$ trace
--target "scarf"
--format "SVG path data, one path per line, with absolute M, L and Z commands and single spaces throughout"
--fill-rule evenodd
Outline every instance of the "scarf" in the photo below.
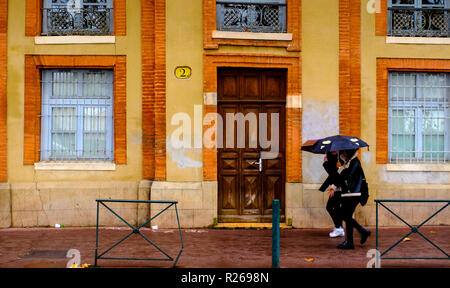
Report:
M 357 157 L 357 153 L 355 151 L 355 154 L 349 159 L 348 159 L 343 155 L 340 156 L 340 157 L 344 162 L 344 164 L 339 167 L 338 170 L 338 174 L 342 174 L 340 173 L 345 169 L 347 169 L 350 165 L 351 161 Z

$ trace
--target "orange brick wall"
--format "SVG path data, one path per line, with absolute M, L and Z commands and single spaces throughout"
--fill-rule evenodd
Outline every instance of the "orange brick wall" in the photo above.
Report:
M 204 55 L 204 93 L 213 92 L 217 92 L 217 67 L 244 67 L 267 68 L 287 68 L 287 95 L 300 95 L 301 91 L 301 56 L 256 55 L 258 54 L 238 54 L 213 53 Z M 302 174 L 301 143 L 301 116 L 302 112 L 300 108 L 287 108 L 286 119 L 286 138 L 286 182 L 301 182 L 302 178 Z M 205 181 L 217 181 L 217 149 L 203 148 L 203 177 Z M 205 113 L 217 113 L 217 106 L 211 105 L 205 105 Z M 210 126 L 203 126 L 204 132 Z
M 7 119 L 6 121 L 7 114 L 6 101 L 7 69 L 7 18 L 8 8 L 8 0 L 0 0 L 0 182 L 7 182 Z
M 42 28 L 42 14 L 41 10 L 43 6 L 43 0 L 26 0 L 25 31 L 25 36 L 39 36 L 41 32 Z M 119 36 L 126 36 L 126 0 L 114 0 L 114 6 L 113 10 L 114 14 L 114 35 Z
M 387 12 L 388 14 L 387 7 L 387 0 L 377 0 L 380 1 L 381 10 L 380 13 L 376 13 L 375 16 L 375 35 L 378 36 L 386 36 L 387 34 Z
M 377 58 L 377 90 L 376 103 L 377 107 L 376 114 L 376 160 L 377 164 L 386 164 L 388 161 L 388 71 L 418 71 L 441 72 L 450 72 L 450 60 L 432 59 L 411 59 L 389 58 Z
M 127 158 L 126 123 L 126 56 L 70 56 L 64 55 L 58 56 L 36 55 L 25 55 L 25 91 L 24 114 L 24 165 L 32 165 L 40 160 L 40 130 L 41 98 L 40 69 L 45 68 L 87 68 L 114 69 L 114 156 L 116 164 L 126 164 Z
M 141 1 L 142 25 L 142 71 L 143 93 L 142 97 L 143 129 L 143 179 L 165 180 L 166 176 L 166 71 L 165 22 L 165 0 Z
M 287 0 L 287 33 L 292 33 L 293 37 L 291 41 L 278 41 L 256 40 L 223 39 L 216 39 L 212 38 L 212 31 L 217 30 L 216 15 L 216 0 L 203 0 L 203 27 L 204 49 L 218 49 L 219 45 L 238 45 L 249 46 L 286 47 L 288 51 L 301 51 L 301 0 Z
M 361 131 L 361 63 L 361 23 L 361 8 L 359 0 L 340 0 L 339 5 L 339 126 L 340 134 L 345 135 L 360 137 Z

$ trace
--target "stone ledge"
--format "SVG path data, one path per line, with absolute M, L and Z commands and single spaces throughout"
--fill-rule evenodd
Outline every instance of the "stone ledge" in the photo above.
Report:
M 212 31 L 212 38 L 227 39 L 250 40 L 259 40 L 280 41 L 292 41 L 293 36 L 292 33 L 267 33 L 245 32 L 220 31 L 215 30 L 216 31 Z
M 37 36 L 33 39 L 35 40 L 35 44 L 39 45 L 52 44 L 112 44 L 116 43 L 116 36 Z
M 450 165 L 448 164 L 428 164 L 425 163 L 421 164 L 387 164 L 386 167 L 386 171 L 412 171 L 425 172 L 429 171 L 436 172 L 450 172 Z

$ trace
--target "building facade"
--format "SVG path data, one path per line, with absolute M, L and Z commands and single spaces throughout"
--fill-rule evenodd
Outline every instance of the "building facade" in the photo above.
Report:
M 375 225 L 375 199 L 449 199 L 450 122 L 449 117 L 450 87 L 450 0 L 339 0 L 333 1 L 267 0 L 102 0 L 94 1 L 0 0 L 0 227 L 52 226 L 56 223 L 72 226 L 95 226 L 97 199 L 177 200 L 181 226 L 186 227 L 206 227 L 219 223 L 270 222 L 272 199 L 280 199 L 282 221 L 296 228 L 330 227 L 332 223 L 326 211 L 327 195 L 317 190 L 326 177 L 320 156 L 300 151 L 301 144 L 307 140 L 338 134 L 360 137 L 371 145 L 359 154 L 369 185 L 370 197 L 367 206 L 357 208 L 356 217 L 364 225 Z M 131 223 L 143 223 L 148 216 L 157 214 L 162 207 L 124 204 L 114 207 Z M 428 218 L 439 206 L 422 204 L 414 206 L 393 206 L 415 221 Z M 175 227 L 175 211 L 169 210 L 152 224 L 162 227 Z M 101 225 L 120 225 L 124 224 L 105 210 L 100 213 Z M 431 224 L 450 224 L 448 209 Z M 382 225 L 402 225 L 388 216 L 381 219 Z

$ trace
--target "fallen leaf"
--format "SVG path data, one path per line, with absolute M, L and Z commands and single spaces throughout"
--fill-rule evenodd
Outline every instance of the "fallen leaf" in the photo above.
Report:
M 411 239 L 407 237 L 405 238 L 404 238 L 402 242 L 411 241 Z
M 429 232 L 429 233 L 434 234 L 438 233 L 437 232 L 432 230 L 430 231 Z
M 314 260 L 314 258 L 305 258 L 305 261 L 308 262 L 312 263 Z

